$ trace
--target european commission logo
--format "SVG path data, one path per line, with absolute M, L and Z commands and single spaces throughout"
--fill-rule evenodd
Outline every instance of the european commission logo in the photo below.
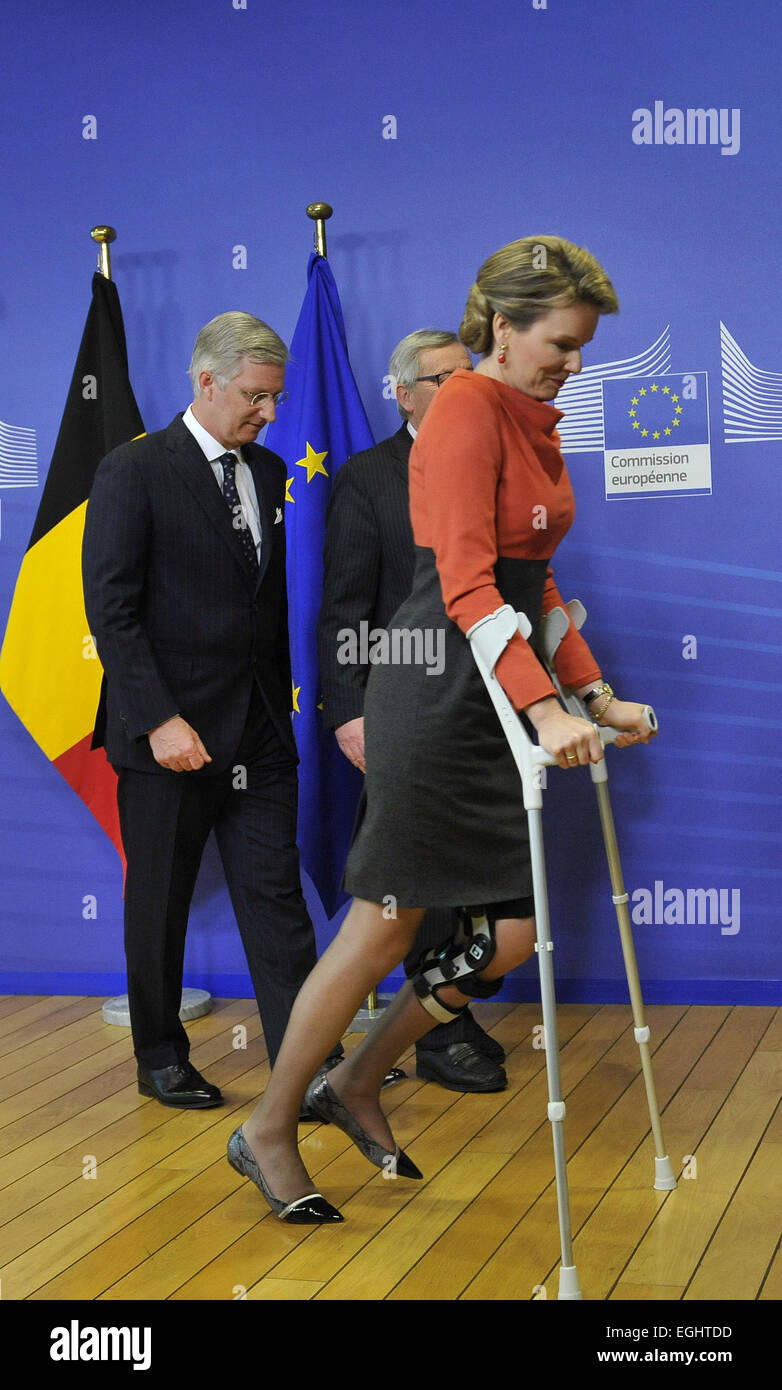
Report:
M 631 496 L 654 497 L 710 494 L 712 489 L 707 375 L 704 371 L 681 374 L 661 373 L 603 381 L 604 458 L 606 499 Z
M 755 366 L 722 321 L 720 325 L 724 435 L 725 444 L 775 442 L 782 440 L 782 373 L 761 369 Z
M 33 428 L 15 427 L 6 424 L 0 419 L 0 487 L 12 488 L 27 487 L 34 487 L 38 485 L 38 473 L 36 439 L 36 432 Z

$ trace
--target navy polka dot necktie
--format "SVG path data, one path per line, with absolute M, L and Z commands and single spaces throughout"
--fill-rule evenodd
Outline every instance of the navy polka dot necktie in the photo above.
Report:
M 245 556 L 254 573 L 259 569 L 256 547 L 236 485 L 235 473 L 237 462 L 235 454 L 228 452 L 219 459 L 223 469 L 223 477 L 222 492 L 231 512 L 234 527 L 240 540 Z

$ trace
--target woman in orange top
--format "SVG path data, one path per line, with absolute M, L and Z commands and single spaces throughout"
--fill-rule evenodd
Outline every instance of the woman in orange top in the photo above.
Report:
M 581 370 L 581 350 L 594 334 L 600 314 L 617 311 L 617 297 L 604 271 L 588 252 L 556 237 L 529 237 L 502 248 L 482 266 L 468 300 L 459 336 L 482 358 L 474 372 L 456 371 L 437 393 L 413 447 L 410 465 L 410 507 L 418 558 L 413 593 L 396 614 L 390 628 L 428 633 L 427 661 L 374 666 L 365 704 L 366 786 L 344 882 L 355 899 L 338 935 L 300 991 L 269 1085 L 254 1112 L 229 1140 L 229 1162 L 254 1181 L 281 1219 L 302 1224 L 342 1219 L 313 1187 L 296 1149 L 296 1123 L 307 1084 L 371 990 L 408 952 L 424 908 L 448 903 L 485 911 L 495 928 L 496 951 L 489 964 L 468 982 L 436 988 L 437 1005 L 454 1014 L 469 1002 L 468 993 L 495 993 L 505 972 L 527 959 L 534 949 L 535 927 L 526 821 L 520 778 L 464 634 L 479 620 L 508 602 L 532 621 L 562 603 L 548 563 L 574 516 L 573 495 L 555 427 L 562 414 L 549 404 L 569 376 Z M 370 1161 L 394 1176 L 422 1176 L 395 1144 L 378 1099 L 387 1068 L 432 1024 L 410 981 L 404 985 L 377 1027 L 343 1064 L 309 1084 L 306 1105 L 347 1132 Z M 496 674 L 507 694 L 563 769 L 601 760 L 603 751 L 593 723 L 566 712 L 532 646 L 516 633 L 497 664 Z M 615 698 L 589 648 L 571 625 L 556 655 L 561 683 L 593 702 L 593 718 L 620 731 L 617 746 L 650 739 L 640 705 Z

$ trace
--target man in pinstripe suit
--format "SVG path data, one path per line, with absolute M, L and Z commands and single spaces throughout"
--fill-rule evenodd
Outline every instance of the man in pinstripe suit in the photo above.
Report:
M 361 664 L 345 665 L 337 661 L 339 631 L 346 628 L 358 633 L 363 620 L 371 629 L 386 627 L 412 589 L 415 560 L 413 537 L 409 515 L 408 462 L 413 439 L 440 385 L 457 368 L 472 369 L 469 355 L 454 333 L 424 329 L 406 336 L 393 352 L 389 368 L 403 425 L 393 436 L 347 460 L 337 472 L 327 514 L 323 597 L 318 628 L 320 668 L 326 722 L 335 732 L 341 751 L 360 769 L 364 771 L 363 702 L 369 667 Z M 435 1026 L 416 1046 L 417 1075 L 458 1091 L 494 1091 L 507 1086 L 503 1051 L 466 1009 L 454 1022 Z M 451 909 L 435 908 L 426 913 L 405 968 L 410 974 L 422 952 L 453 937 L 456 917 Z
M 106 677 L 96 733 L 119 777 L 118 796 L 126 860 L 125 935 L 131 1020 L 140 1092 L 172 1107 L 203 1108 L 221 1104 L 221 1093 L 190 1065 L 187 1035 L 179 1019 L 185 936 L 192 893 L 206 838 L 214 828 L 260 1011 L 270 1061 L 276 1057 L 296 992 L 316 961 L 315 937 L 301 888 L 296 840 L 298 759 L 290 722 L 292 690 L 288 641 L 284 526 L 285 464 L 277 455 L 253 442 L 282 399 L 288 349 L 268 325 L 245 313 L 226 313 L 208 323 L 197 337 L 190 369 L 195 399 L 166 429 L 117 448 L 100 464 L 89 502 L 84 536 L 83 571 L 87 614 Z

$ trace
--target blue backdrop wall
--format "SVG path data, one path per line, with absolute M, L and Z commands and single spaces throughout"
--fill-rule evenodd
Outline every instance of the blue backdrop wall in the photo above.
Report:
M 651 749 L 611 757 L 611 784 L 647 997 L 660 1000 L 779 1001 L 780 964 L 780 585 L 778 525 L 782 439 L 782 339 L 776 258 L 768 252 L 779 203 L 778 56 L 782 25 L 777 0 L 738 7 L 730 0 L 521 0 L 489 6 L 481 0 L 262 4 L 262 0 L 40 0 L 35 6 L 5 7 L 0 22 L 4 59 L 0 421 L 36 433 L 37 479 L 7 470 L 0 481 L 0 624 L 4 621 L 52 451 L 89 300 L 93 224 L 107 221 L 119 229 L 112 264 L 124 311 L 132 380 L 147 429 L 161 428 L 189 400 L 185 371 L 198 327 L 229 307 L 257 312 L 290 341 L 304 290 L 311 229 L 303 210 L 314 198 L 332 202 L 328 255 L 341 292 L 354 371 L 377 439 L 397 427 L 384 379 L 391 347 L 421 325 L 457 326 L 476 268 L 496 247 L 522 234 L 553 232 L 590 247 L 611 273 L 623 312 L 601 322 L 581 379 L 563 392 L 565 448 L 579 506 L 576 523 L 558 558 L 559 587 L 588 606 L 590 639 L 615 687 L 655 705 L 663 733 Z M 120 865 L 113 848 L 4 703 L 0 704 L 2 990 L 111 993 L 123 987 Z M 622 968 L 591 787 L 551 775 L 546 817 L 559 990 L 564 998 L 623 998 Z M 224 993 L 251 994 L 216 856 L 208 851 L 189 932 L 188 980 Z M 677 463 L 648 461 L 629 415 L 637 395 L 636 420 Z M 537 988 L 529 966 L 507 984 L 507 997 L 526 997 Z M 309 893 L 321 946 L 335 930 Z

